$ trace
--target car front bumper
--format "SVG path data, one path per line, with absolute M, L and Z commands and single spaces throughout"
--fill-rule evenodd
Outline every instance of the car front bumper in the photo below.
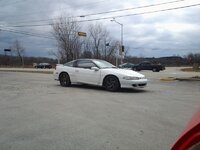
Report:
M 122 79 L 120 80 L 121 88 L 145 88 L 143 87 L 147 86 L 148 79 L 147 81 L 147 79 L 133 80 L 128 80 Z
M 53 75 L 55 80 L 59 80 L 59 74 L 55 69 Z

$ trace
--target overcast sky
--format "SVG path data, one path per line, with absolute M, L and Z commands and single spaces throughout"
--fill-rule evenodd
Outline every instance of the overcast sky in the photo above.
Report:
M 127 11 L 123 11 L 98 15 L 87 16 L 87 14 L 93 14 L 110 11 L 156 4 L 174 1 L 179 1 L 177 0 L 98 0 L 75 0 L 71 1 L 67 0 L 0 0 L 0 29 L 7 30 L 11 30 L 15 32 L 20 32 L 24 31 L 47 37 L 52 37 L 51 33 L 52 31 L 51 26 L 21 27 L 11 27 L 18 25 L 31 25 L 46 24 L 50 22 L 48 19 L 56 18 L 63 14 L 68 14 L 72 16 L 85 16 L 84 18 L 78 17 L 76 19 L 86 21 L 81 23 L 82 30 L 90 24 L 96 21 L 87 22 L 86 20 L 102 18 L 109 18 L 97 21 L 105 27 L 116 40 L 120 40 L 120 25 L 110 21 L 113 16 L 116 20 L 117 21 L 123 24 L 124 34 L 124 45 L 129 48 L 129 55 L 148 57 L 158 57 L 178 55 L 183 56 L 191 52 L 196 53 L 200 53 L 200 5 L 186 8 L 157 12 L 158 13 L 141 14 L 142 13 L 169 9 L 173 8 L 182 7 L 198 4 L 200 4 L 200 0 L 185 0 L 174 3 L 139 9 L 131 9 Z M 0 31 L 0 54 L 4 54 L 4 48 L 9 48 L 16 39 L 18 39 L 26 49 L 26 56 L 41 56 L 50 57 L 48 51 L 52 49 L 56 49 L 56 44 L 54 39 L 42 38 L 4 31 Z M 129 15 L 131 14 L 139 14 L 141 15 Z M 118 16 L 125 16 L 123 17 L 116 17 Z

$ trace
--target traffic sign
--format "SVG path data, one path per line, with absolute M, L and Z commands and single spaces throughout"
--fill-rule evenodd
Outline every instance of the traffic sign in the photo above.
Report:
M 85 36 L 86 37 L 87 36 L 86 32 L 78 32 L 78 36 Z
M 4 49 L 5 52 L 10 52 L 12 50 L 10 49 Z

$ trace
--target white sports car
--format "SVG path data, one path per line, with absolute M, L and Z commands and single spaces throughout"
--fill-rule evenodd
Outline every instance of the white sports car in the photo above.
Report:
M 130 70 L 120 69 L 109 63 L 103 60 L 91 59 L 79 59 L 67 63 L 62 65 L 60 64 L 56 66 L 56 70 L 54 72 L 54 79 L 60 81 L 60 86 L 69 86 L 74 83 L 81 83 L 102 86 L 106 89 L 110 91 L 116 91 L 120 88 L 124 88 L 145 87 L 147 84 L 147 80 L 144 75 L 141 74 L 132 70 Z

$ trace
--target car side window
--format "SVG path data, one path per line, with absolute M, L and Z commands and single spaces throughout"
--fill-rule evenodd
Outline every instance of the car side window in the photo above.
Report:
M 145 66 L 149 66 L 151 64 L 149 63 L 143 63 L 140 65 Z
M 76 67 L 80 68 L 91 69 L 91 67 L 96 67 L 96 66 L 92 61 L 88 60 L 79 60 L 77 63 Z

